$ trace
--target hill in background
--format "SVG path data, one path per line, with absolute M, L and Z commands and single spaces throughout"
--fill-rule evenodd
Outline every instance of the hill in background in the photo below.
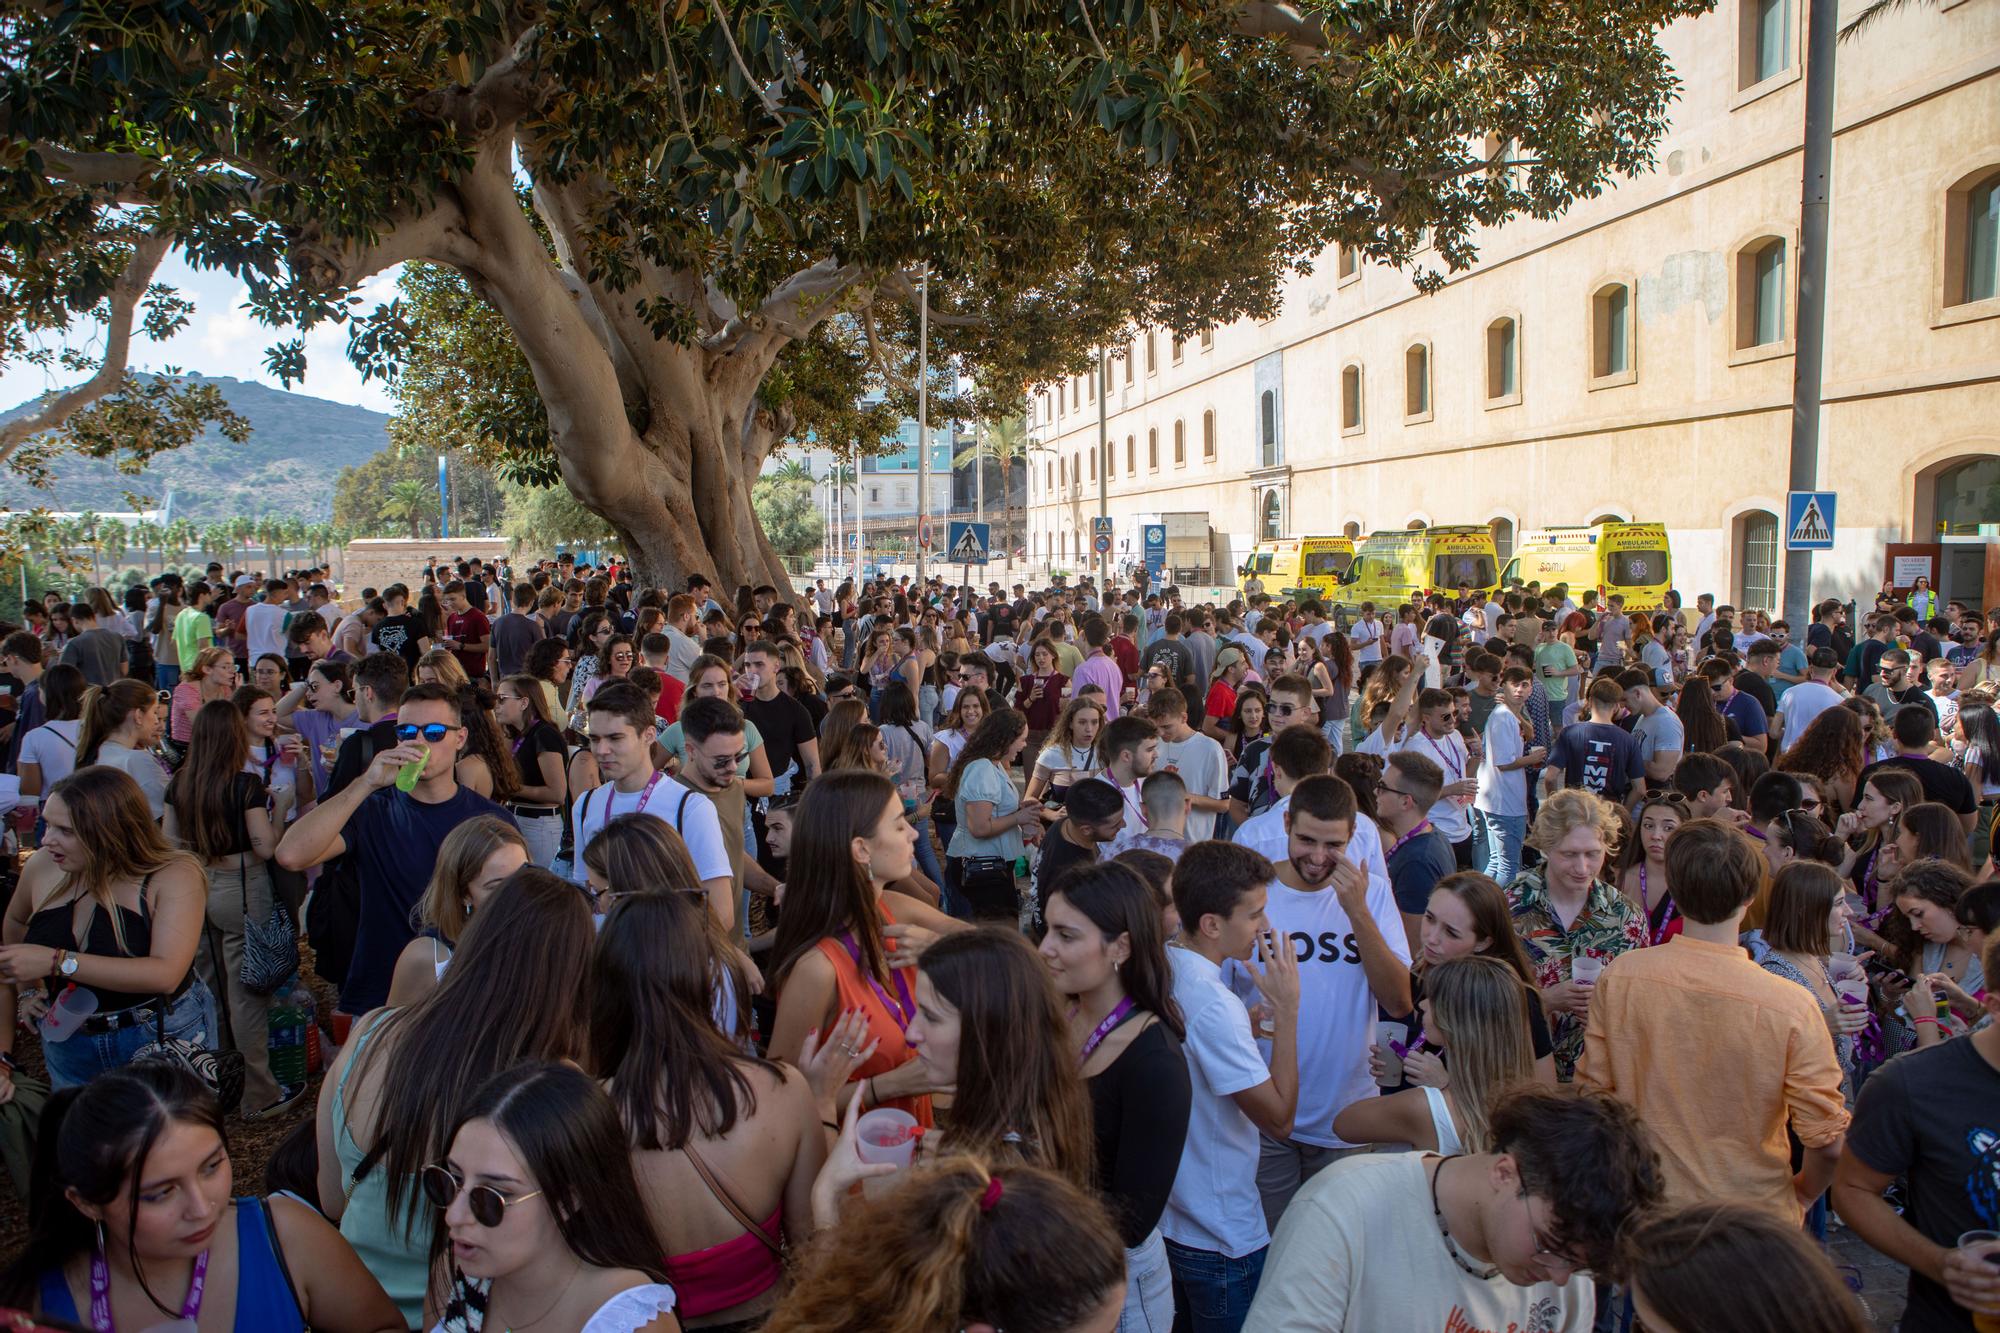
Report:
M 25 508 L 41 505 L 60 511 L 127 511 L 126 492 L 147 496 L 155 507 L 174 491 L 174 515 L 199 522 L 274 515 L 321 521 L 331 519 L 335 476 L 344 467 L 361 463 L 388 445 L 387 414 L 231 378 L 187 375 L 217 385 L 232 408 L 252 422 L 252 435 L 239 445 L 212 429 L 188 447 L 157 456 L 139 476 L 122 475 L 110 461 L 67 457 L 58 462 L 54 487 L 41 492 L 0 468 L 0 508 Z M 28 402 L 0 415 L 0 423 L 23 414 L 33 406 Z

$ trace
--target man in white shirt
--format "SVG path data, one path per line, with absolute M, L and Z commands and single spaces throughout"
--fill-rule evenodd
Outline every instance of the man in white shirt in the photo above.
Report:
M 266 600 L 248 605 L 243 614 L 249 659 L 253 664 L 267 654 L 283 658 L 286 653 L 286 625 L 291 613 L 283 600 L 290 587 L 285 580 L 273 579 L 265 583 Z
M 1427 813 L 1428 822 L 1451 842 L 1455 859 L 1460 869 L 1472 869 L 1473 836 L 1470 809 L 1478 788 L 1476 766 L 1471 762 L 1466 744 L 1456 729 L 1456 705 L 1449 691 L 1425 688 L 1415 699 L 1419 726 L 1407 735 L 1400 749 L 1419 753 L 1439 766 L 1444 780 L 1440 797 Z M 1421 672 L 1413 670 L 1411 676 L 1414 680 Z
M 1258 1186 L 1267 1222 L 1274 1227 L 1302 1183 L 1354 1148 L 1332 1132 L 1333 1117 L 1355 1099 L 1379 1095 L 1369 1071 L 1368 1054 L 1377 1012 L 1402 1013 L 1410 1011 L 1410 950 L 1390 884 L 1372 885 L 1364 866 L 1348 856 L 1358 818 L 1353 790 L 1331 774 L 1306 778 L 1294 789 L 1285 816 L 1287 851 L 1268 888 L 1266 911 L 1274 928 L 1291 943 L 1298 961 L 1302 997 L 1298 1055 L 1301 1095 L 1291 1135 L 1266 1135 L 1259 1154 Z M 1240 994 L 1253 990 L 1247 975 L 1225 969 Z
M 1240 847 L 1211 840 L 1190 846 L 1177 864 L 1171 890 L 1182 925 L 1169 950 L 1173 996 L 1187 1027 L 1182 1047 L 1192 1085 L 1189 1118 L 1180 1162 L 1159 1224 L 1173 1277 L 1175 1306 L 1199 1333 L 1232 1333 L 1242 1327 L 1262 1271 L 1269 1233 L 1256 1186 L 1261 1132 L 1282 1138 L 1292 1134 L 1299 1091 L 1296 1049 L 1301 980 L 1293 951 L 1270 931 L 1264 908 L 1273 867 L 1267 859 Z M 1268 1008 L 1269 1060 L 1260 1053 L 1246 1006 L 1222 981 L 1223 968 L 1235 961 L 1253 981 Z M 1248 963 L 1253 951 L 1263 967 Z
M 1375 605 L 1372 601 L 1362 603 L 1360 610 L 1361 618 L 1347 633 L 1357 667 L 1378 664 L 1382 661 L 1384 628 L 1377 618 Z
M 656 735 L 653 707 L 636 685 L 614 681 L 592 696 L 589 711 L 591 750 L 604 783 L 577 796 L 572 813 L 576 850 L 572 880 L 587 883 L 583 851 L 611 818 L 636 813 L 651 815 L 673 827 L 687 847 L 712 912 L 726 934 L 734 922 L 734 876 L 716 809 L 708 797 L 653 768 L 651 747 Z
M 1840 663 L 1832 648 L 1818 647 L 1808 653 L 1807 680 L 1787 689 L 1779 701 L 1778 717 L 1772 729 L 1781 733 L 1777 755 L 1788 751 L 1816 718 L 1828 709 L 1839 705 L 1842 695 L 1830 684 Z
M 1659 1156 L 1632 1108 L 1604 1094 L 1569 1095 L 1532 1083 L 1501 1097 L 1492 1110 L 1488 1152 L 1450 1157 L 1406 1152 L 1350 1157 L 1302 1188 L 1276 1236 L 1247 1326 L 1264 1333 L 1379 1333 L 1383 1330 L 1534 1330 L 1538 1333 L 1582 1333 L 1593 1326 L 1597 1292 L 1588 1271 L 1610 1269 L 1627 1222 L 1658 1204 L 1663 1192 Z
M 1227 781 L 1230 769 L 1229 758 L 1218 742 L 1188 725 L 1186 697 L 1176 688 L 1163 687 L 1154 691 L 1147 705 L 1146 715 L 1159 730 L 1159 747 L 1154 771 L 1174 771 L 1185 787 L 1189 803 L 1183 834 L 1192 843 L 1213 837 L 1217 816 L 1228 808 Z

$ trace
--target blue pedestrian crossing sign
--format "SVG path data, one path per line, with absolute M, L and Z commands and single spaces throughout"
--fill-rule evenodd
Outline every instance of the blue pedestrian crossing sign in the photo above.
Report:
M 1833 548 L 1835 536 L 1836 492 L 1792 491 L 1788 495 L 1785 549 L 1796 551 L 1829 550 Z
M 858 551 L 860 548 L 860 534 L 856 531 L 849 531 L 846 535 L 847 538 L 846 543 L 848 549 Z
M 986 523 L 951 521 L 948 525 L 948 541 L 945 562 L 964 565 L 975 564 L 984 565 L 989 561 L 991 525 Z

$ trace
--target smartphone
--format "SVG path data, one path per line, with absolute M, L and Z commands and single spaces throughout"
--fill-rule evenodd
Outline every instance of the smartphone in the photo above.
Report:
M 1864 964 L 1864 970 L 1869 974 L 1892 982 L 1908 985 L 1911 979 L 1901 970 L 1871 957 Z

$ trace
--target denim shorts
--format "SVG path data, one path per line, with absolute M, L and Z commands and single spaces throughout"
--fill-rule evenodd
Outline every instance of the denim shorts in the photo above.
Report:
M 155 1022 L 149 1021 L 94 1034 L 80 1030 L 62 1041 L 44 1044 L 44 1057 L 52 1090 L 83 1085 L 98 1075 L 126 1065 L 140 1048 L 154 1042 L 158 1036 Z M 168 1010 L 165 1026 L 167 1036 L 214 1048 L 216 1025 L 214 999 L 205 984 L 196 977 Z

